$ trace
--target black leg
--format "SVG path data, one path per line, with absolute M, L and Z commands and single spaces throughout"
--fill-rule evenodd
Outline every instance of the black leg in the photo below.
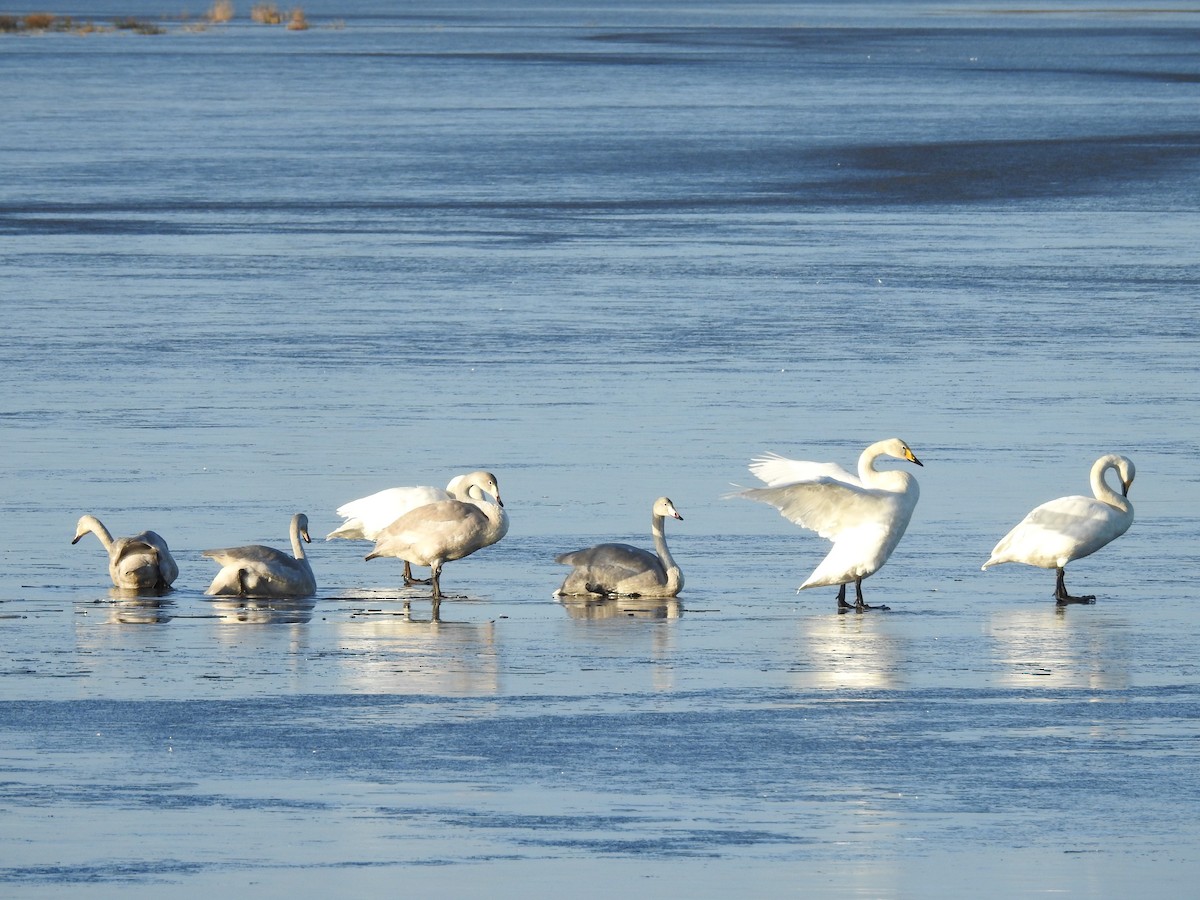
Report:
M 846 602 L 846 584 L 842 583 L 839 587 L 839 590 L 837 596 L 837 603 L 839 612 L 855 608 Z
M 406 560 L 404 564 L 403 578 L 405 586 L 410 586 L 418 584 L 431 584 L 431 579 L 418 579 L 413 576 L 411 569 L 411 564 Z
M 1065 584 L 1065 570 L 1061 567 L 1057 569 L 1056 587 L 1055 596 L 1057 604 L 1062 605 L 1074 603 L 1086 604 L 1095 602 L 1095 595 L 1089 595 L 1073 596 L 1068 593 Z
M 855 609 L 860 612 L 868 609 L 889 610 L 890 608 L 885 605 L 872 606 L 864 602 L 861 586 L 861 578 L 855 579 L 856 597 Z
M 439 600 L 443 597 L 440 589 L 440 581 L 441 561 L 435 561 L 431 569 L 432 599 Z

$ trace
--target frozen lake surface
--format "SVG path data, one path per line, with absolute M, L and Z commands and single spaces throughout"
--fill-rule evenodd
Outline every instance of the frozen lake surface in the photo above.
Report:
M 306 3 L 307 33 L 236 22 L 202 31 L 164 20 L 164 34 L 0 34 L 0 301 L 0 508 L 6 527 L 0 555 L 0 893 L 13 897 L 380 895 L 598 896 L 1064 897 L 1186 896 L 1200 875 L 1200 625 L 1194 603 L 1200 533 L 1200 259 L 1200 13 L 1146 4 L 997 7 L 989 3 L 687 4 L 510 7 L 482 1 L 446 4 Z M 863 590 L 891 611 L 837 615 L 833 588 L 794 592 L 828 547 L 761 505 L 723 498 L 762 451 L 852 466 L 864 445 L 897 435 L 922 459 L 920 504 L 899 550 Z M 393 560 L 362 561 L 368 544 L 322 541 L 343 502 L 392 485 L 436 484 L 480 466 L 497 473 L 513 526 L 503 542 L 445 568 L 439 621 Z M 1098 602 L 1057 609 L 1052 572 L 1011 565 L 979 572 L 994 542 L 1038 502 L 1086 490 L 1089 465 L 1105 451 L 1135 460 L 1134 527 L 1109 548 L 1068 568 L 1068 585 Z M 556 602 L 557 553 L 607 539 L 650 545 L 648 507 L 664 493 L 685 517 L 667 530 L 687 584 L 677 601 Z M 201 550 L 258 541 L 282 548 L 295 511 L 311 519 L 317 597 L 283 604 L 216 602 L 203 594 L 217 568 Z M 182 574 L 164 598 L 113 596 L 98 542 L 69 543 L 80 514 L 95 513 L 118 535 L 153 527 L 171 543 Z M 92 17 L 170 13 L 146 0 L 103 2 Z

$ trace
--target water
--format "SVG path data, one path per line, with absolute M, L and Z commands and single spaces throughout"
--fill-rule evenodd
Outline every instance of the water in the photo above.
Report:
M 238 23 L 194 34 L 172 19 L 163 35 L 0 35 L 1 476 L 0 704 L 5 895 L 111 896 L 222 889 L 244 895 L 378 893 L 401 881 L 423 895 L 636 892 L 653 895 L 1004 896 L 1055 890 L 1073 896 L 1180 895 L 1200 872 L 1195 816 L 1200 642 L 1191 589 L 1197 575 L 1197 346 L 1200 18 L 1148 4 L 1004 9 L 977 3 L 555 5 L 305 5 L 313 29 L 299 34 Z M 289 515 L 304 510 L 323 536 L 339 503 L 390 485 L 437 483 L 480 465 L 497 472 L 514 525 L 504 542 L 446 568 L 440 623 L 390 560 L 363 562 L 364 545 L 314 542 L 317 598 L 269 608 L 209 601 L 207 547 L 259 541 L 285 547 Z M 826 546 L 758 504 L 722 499 L 762 450 L 851 465 L 865 443 L 900 435 L 924 462 L 917 515 L 892 561 L 863 587 L 889 613 L 837 616 L 827 589 L 794 594 Z M 1036 503 L 1086 489 L 1089 464 L 1108 450 L 1134 458 L 1136 524 L 1119 542 L 1068 570 L 1069 587 L 1100 596 L 1095 606 L 1054 609 L 1051 573 L 1013 566 L 978 572 L 994 541 Z M 556 553 L 605 539 L 648 543 L 648 506 L 667 493 L 686 519 L 667 528 L 688 583 L 678 603 L 556 604 Z M 98 543 L 68 544 L 84 511 L 123 534 L 154 527 L 170 541 L 182 572 L 175 592 L 158 600 L 110 597 Z M 89 13 L 154 17 L 174 11 L 138 0 Z

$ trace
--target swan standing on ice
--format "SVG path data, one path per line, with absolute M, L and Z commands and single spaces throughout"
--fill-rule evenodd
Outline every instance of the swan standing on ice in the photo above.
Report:
M 206 592 L 207 595 L 294 598 L 309 596 L 316 592 L 316 581 L 300 540 L 311 542 L 308 532 L 308 517 L 300 512 L 291 517 L 290 535 L 294 558 L 281 551 L 262 545 L 253 545 L 204 551 L 202 555 L 213 559 L 222 567 Z
M 170 587 L 178 575 L 178 568 L 164 539 L 154 531 L 145 531 L 133 536 L 114 540 L 105 526 L 94 515 L 84 515 L 78 520 L 76 533 L 71 543 L 75 544 L 89 532 L 96 535 L 109 556 L 109 574 L 114 586 L 123 590 L 164 590 Z
M 454 477 L 444 489 L 428 486 L 400 487 L 387 489 L 342 505 L 335 512 L 346 521 L 327 536 L 326 540 L 340 539 L 376 541 L 381 531 L 406 513 L 421 506 L 447 500 L 484 499 L 483 492 L 500 499 L 497 479 L 492 473 L 478 470 Z M 403 578 L 406 585 L 430 582 L 413 578 L 411 563 L 405 560 Z
M 916 478 L 904 471 L 874 469 L 878 458 L 885 455 L 922 465 L 905 442 L 894 438 L 869 445 L 859 457 L 857 477 L 836 464 L 798 461 L 772 454 L 754 459 L 749 470 L 769 487 L 748 489 L 734 495 L 774 505 L 785 518 L 834 542 L 827 556 L 799 589 L 839 584 L 838 609 L 851 609 L 845 598 L 847 583 L 854 582 L 856 594 L 855 610 L 874 608 L 864 603 L 860 582 L 878 570 L 887 561 L 905 532 L 920 495 Z
M 421 506 L 404 514 L 379 532 L 374 550 L 364 558 L 368 561 L 379 557 L 395 557 L 411 564 L 431 567 L 432 600 L 441 600 L 440 575 L 444 563 L 463 558 L 502 539 L 509 528 L 508 516 L 497 492 L 493 503 L 487 499 L 445 500 Z
M 998 542 L 982 569 L 1008 562 L 1017 562 L 1057 571 L 1055 598 L 1059 604 L 1093 602 L 1095 595 L 1071 596 L 1064 585 L 1064 567 L 1069 562 L 1092 554 L 1126 532 L 1134 521 L 1134 511 L 1127 494 L 1135 476 L 1135 467 L 1131 460 L 1118 454 L 1107 454 L 1096 460 L 1091 469 L 1090 480 L 1094 498 L 1078 495 L 1059 498 L 1038 506 Z M 1104 479 L 1109 469 L 1117 471 L 1123 492 L 1119 496 Z
M 668 516 L 683 521 L 668 497 L 659 497 L 652 506 L 652 533 L 657 555 L 636 546 L 622 543 L 606 543 L 556 556 L 556 562 L 574 567 L 554 595 L 560 596 L 600 595 L 663 598 L 675 597 L 683 587 L 683 574 L 672 558 L 665 540 L 664 519 Z

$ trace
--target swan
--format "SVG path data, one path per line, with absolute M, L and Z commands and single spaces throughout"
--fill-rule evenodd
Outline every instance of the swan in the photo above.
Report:
M 1126 532 L 1134 521 L 1134 511 L 1127 494 L 1135 476 L 1135 466 L 1129 458 L 1117 454 L 1106 454 L 1095 461 L 1089 474 L 1093 497 L 1077 495 L 1058 498 L 1037 507 L 999 541 L 982 569 L 1007 562 L 1017 562 L 1057 571 L 1055 598 L 1059 604 L 1095 601 L 1095 595 L 1071 596 L 1064 585 L 1064 567 L 1069 562 L 1092 554 Z M 1108 470 L 1116 470 L 1123 492 L 1119 496 L 1104 479 Z
M 145 531 L 133 536 L 114 540 L 106 527 L 94 515 L 84 515 L 78 520 L 76 533 L 71 543 L 76 544 L 86 534 L 94 532 L 109 556 L 109 574 L 114 586 L 123 590 L 164 590 L 170 587 L 178 575 L 178 568 L 164 539 L 154 531 Z
M 300 540 L 311 542 L 308 532 L 308 517 L 301 512 L 291 518 L 290 535 L 294 558 L 281 551 L 262 545 L 253 545 L 204 551 L 202 555 L 213 559 L 222 567 L 206 592 L 207 595 L 277 597 L 299 598 L 309 596 L 316 592 L 316 581 Z
M 840 585 L 837 597 L 839 610 L 851 608 L 845 598 L 847 583 L 854 582 L 856 594 L 855 610 L 872 609 L 863 600 L 861 582 L 884 565 L 902 538 L 919 498 L 919 485 L 913 476 L 905 471 L 875 469 L 876 460 L 885 455 L 923 466 L 906 443 L 894 437 L 871 444 L 859 456 L 857 477 L 834 463 L 819 463 L 793 460 L 771 453 L 753 460 L 749 468 L 768 487 L 747 489 L 734 495 L 774 505 L 785 518 L 832 541 L 833 548 L 798 590 L 820 586 Z
M 367 561 L 382 557 L 396 557 L 412 564 L 431 567 L 432 600 L 441 600 L 440 575 L 444 563 L 463 558 L 502 539 L 508 530 L 510 520 L 497 493 L 493 502 L 486 499 L 443 500 L 408 511 L 379 532 L 374 550 L 365 557 Z
M 657 555 L 638 547 L 622 543 L 604 543 L 585 549 L 561 554 L 556 557 L 556 562 L 574 567 L 554 595 L 559 597 L 595 594 L 606 596 L 619 596 L 669 598 L 677 595 L 684 585 L 683 573 L 671 556 L 665 540 L 664 521 L 667 516 L 683 521 L 670 499 L 664 496 L 655 500 L 652 509 L 652 533 Z
M 386 489 L 365 497 L 345 503 L 336 510 L 337 515 L 346 520 L 326 537 L 326 541 L 337 539 L 376 541 L 381 531 L 410 510 L 426 505 L 446 500 L 484 499 L 484 492 L 500 499 L 497 478 L 490 472 L 478 470 L 457 476 L 450 481 L 445 489 L 429 486 L 401 487 Z M 405 584 L 430 583 L 413 578 L 411 563 L 405 560 L 403 575 Z

